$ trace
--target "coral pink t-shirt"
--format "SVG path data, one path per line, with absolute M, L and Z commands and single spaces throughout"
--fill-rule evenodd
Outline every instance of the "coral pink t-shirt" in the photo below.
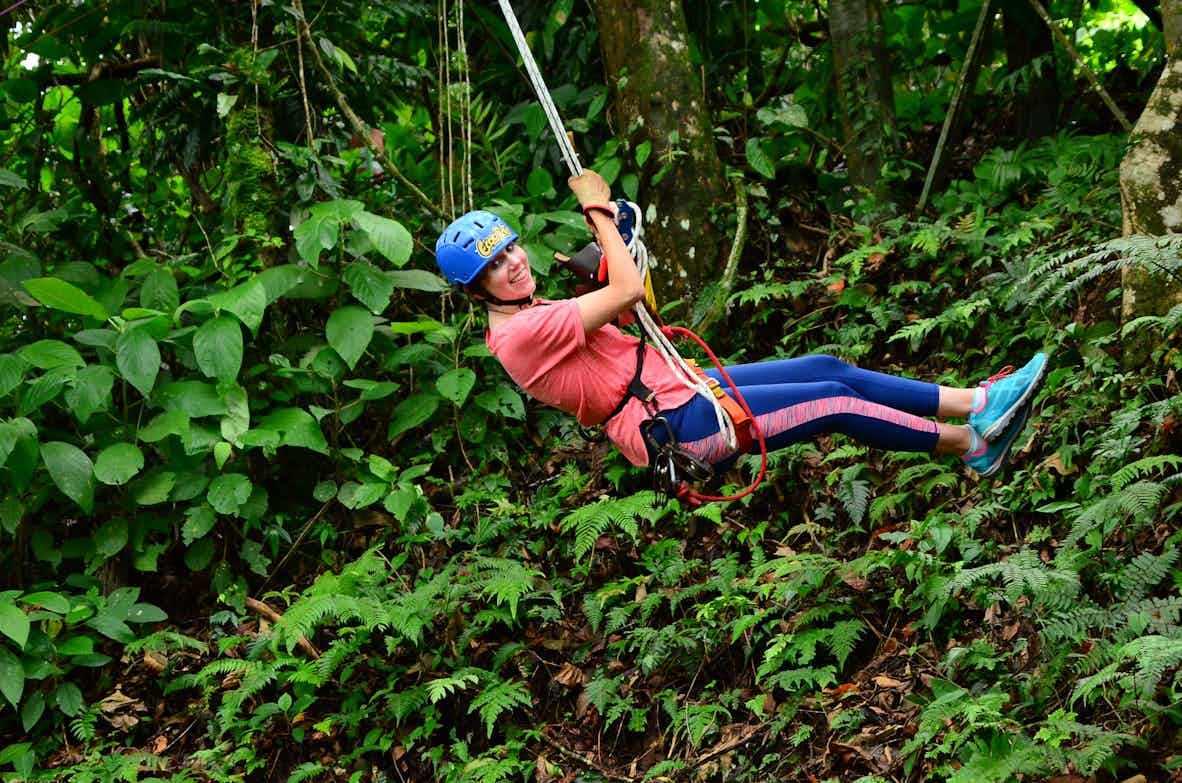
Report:
M 576 300 L 568 299 L 551 302 L 540 302 L 519 312 L 487 333 L 486 343 L 514 381 L 528 394 L 542 402 L 574 415 L 583 426 L 599 425 L 625 394 L 635 372 L 638 339 L 623 333 L 613 325 L 606 325 L 589 334 L 585 332 Z M 622 411 L 605 426 L 607 435 L 634 465 L 648 465 L 648 456 L 639 427 L 648 416 L 639 400 L 631 398 Z M 663 410 L 675 408 L 687 402 L 696 393 L 678 381 L 655 349 L 647 345 L 642 375 L 642 382 L 656 394 L 656 408 Z

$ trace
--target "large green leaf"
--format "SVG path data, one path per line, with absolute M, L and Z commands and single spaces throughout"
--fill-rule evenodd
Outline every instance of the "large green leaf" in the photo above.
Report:
M 70 608 L 70 600 L 62 594 L 50 591 L 40 591 L 23 594 L 18 601 L 32 607 L 39 607 L 63 615 L 69 614 Z
M 524 403 L 519 393 L 505 384 L 500 384 L 494 389 L 483 392 L 477 396 L 475 400 L 478 406 L 493 413 L 498 413 L 508 418 L 525 419 L 525 412 Z
M 387 437 L 392 440 L 399 435 L 428 421 L 438 408 L 440 398 L 433 394 L 425 394 L 421 393 L 410 396 L 398 404 L 395 408 L 387 430 Z
M 140 291 L 140 302 L 142 307 L 157 310 L 171 315 L 179 305 L 179 296 L 177 284 L 171 270 L 162 266 L 156 266 L 144 278 Z
M 159 504 L 168 500 L 176 482 L 176 472 L 157 468 L 150 471 L 135 483 L 132 489 L 133 498 L 137 504 L 146 506 Z
M 452 369 L 439 378 L 436 383 L 436 387 L 442 396 L 450 400 L 457 405 L 462 405 L 476 382 L 476 373 L 470 369 L 461 367 Z
M 29 618 L 24 611 L 9 600 L 0 600 L 0 632 L 16 643 L 18 649 L 23 649 L 27 641 L 31 625 Z
M 66 281 L 56 278 L 33 278 L 21 282 L 26 290 L 39 302 L 48 307 L 70 313 L 92 317 L 100 321 L 108 319 L 108 314 L 101 304 L 86 292 Z
M 213 528 L 216 523 L 216 516 L 214 510 L 208 505 L 191 506 L 185 513 L 186 520 L 181 531 L 184 544 L 188 546 L 194 542 L 205 537 Z
M 246 476 L 239 474 L 226 474 L 214 479 L 209 488 L 206 499 L 216 512 L 223 515 L 236 514 L 242 506 L 249 499 L 253 485 Z
M 37 341 L 20 349 L 18 353 L 19 357 L 27 363 L 40 369 L 46 370 L 61 367 L 81 367 L 86 364 L 79 352 L 69 345 L 59 340 L 46 339 Z
M 108 407 L 111 401 L 111 395 L 115 376 L 111 369 L 104 365 L 92 365 L 79 370 L 72 380 L 64 395 L 66 403 L 79 422 L 85 424 L 91 415 Z
M 18 356 L 11 354 L 2 354 L 0 358 L 0 397 L 4 396 L 16 388 L 23 381 L 27 365 L 25 361 Z
M 226 415 L 222 417 L 219 423 L 219 430 L 222 438 L 229 443 L 237 443 L 241 435 L 250 428 L 250 410 L 248 397 L 246 391 L 240 386 L 236 385 L 224 390 L 223 399 L 227 409 Z
M 346 363 L 350 369 L 353 369 L 363 354 L 373 335 L 374 323 L 372 314 L 361 308 L 353 306 L 337 308 L 330 316 L 326 326 L 326 335 L 329 344 Z
M 140 449 L 132 443 L 123 442 L 111 445 L 100 452 L 96 458 L 94 469 L 95 475 L 101 482 L 111 485 L 122 485 L 138 474 L 145 464 L 144 456 Z
M 327 442 L 315 418 L 303 409 L 291 407 L 276 410 L 265 416 L 253 432 L 279 432 L 281 445 L 306 448 L 324 454 L 328 452 Z
M 25 675 L 23 667 L 19 659 L 14 656 L 6 647 L 0 645 L 0 692 L 14 709 L 20 704 L 25 682 Z
M 188 433 L 190 428 L 190 416 L 180 409 L 165 412 L 156 416 L 138 432 L 137 439 L 149 443 L 154 443 L 170 435 L 177 435 L 182 436 Z
M 13 485 L 21 491 L 27 488 L 36 470 L 39 460 L 39 444 L 37 428 L 29 419 L 22 417 L 12 419 L 8 424 L 16 431 L 16 442 L 5 464 Z
M 214 385 L 196 380 L 174 382 L 160 387 L 157 391 L 156 400 L 165 410 L 176 410 L 185 412 L 189 416 L 195 418 L 205 416 L 217 416 L 226 414 L 226 406 Z
M 314 268 L 318 267 L 320 252 L 336 247 L 342 223 L 351 219 L 363 210 L 363 202 L 352 200 L 336 200 L 317 204 L 310 209 L 309 215 L 294 231 L 297 251 L 302 259 Z
M 389 278 L 396 287 L 417 290 L 434 293 L 446 291 L 451 287 L 442 277 L 426 270 L 410 269 L 408 270 L 397 270 L 388 272 Z
M 93 509 L 94 479 L 94 467 L 89 457 L 73 444 L 57 441 L 42 444 L 40 450 L 42 459 L 54 482 L 59 489 L 89 514 Z
M 254 277 L 249 281 L 227 291 L 208 297 L 208 301 L 217 308 L 228 311 L 240 319 L 255 335 L 261 323 L 268 300 L 267 290 L 258 278 Z
M 44 694 L 40 691 L 34 690 L 25 701 L 21 711 L 22 723 L 22 727 L 26 734 L 33 728 L 40 719 L 44 712 L 45 708 L 45 701 Z
M 259 273 L 256 278 L 263 286 L 266 293 L 266 300 L 269 305 L 296 287 L 304 283 L 315 275 L 305 267 L 292 264 L 271 267 Z
M 413 248 L 413 242 L 410 233 L 397 221 L 367 212 L 362 212 L 354 217 L 354 222 L 368 237 L 376 250 L 394 265 L 400 267 L 409 259 Z
M 198 366 L 205 375 L 220 380 L 231 380 L 237 377 L 243 358 L 243 339 L 240 326 L 235 319 L 225 316 L 219 316 L 204 323 L 195 333 L 193 339 L 193 348 Z
M 56 398 L 69 381 L 75 378 L 77 372 L 71 367 L 58 367 L 48 371 L 28 384 L 24 392 L 21 396 L 18 412 L 22 415 L 27 415 L 37 410 L 42 406 Z
M 72 682 L 62 682 L 57 689 L 55 693 L 55 701 L 60 711 L 67 716 L 71 717 L 78 714 L 81 709 L 84 702 L 82 693 L 79 687 Z
M 388 305 L 395 286 L 388 273 L 363 260 L 359 260 L 348 265 L 342 275 L 354 296 L 376 314 L 381 313 Z
M 146 398 L 150 395 L 160 368 L 161 356 L 155 339 L 144 328 L 129 328 L 119 335 L 116 345 L 116 365 L 125 379 L 130 383 Z
M 746 153 L 747 161 L 756 172 L 769 179 L 775 179 L 775 165 L 766 152 L 763 145 L 763 140 L 759 138 L 748 138 L 746 145 Z
M 97 529 L 91 537 L 95 547 L 95 554 L 101 560 L 106 560 L 116 555 L 128 544 L 128 524 L 126 519 L 118 517 L 106 522 Z

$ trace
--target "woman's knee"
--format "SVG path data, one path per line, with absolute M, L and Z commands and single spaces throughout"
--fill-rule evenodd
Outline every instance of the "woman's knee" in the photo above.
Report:
M 854 367 L 850 364 L 834 356 L 826 354 L 818 354 L 809 357 L 812 361 L 815 370 L 820 373 L 831 376 L 842 376 Z

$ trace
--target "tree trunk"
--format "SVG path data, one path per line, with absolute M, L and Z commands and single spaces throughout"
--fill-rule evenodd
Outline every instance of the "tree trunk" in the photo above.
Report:
M 1182 0 L 1164 0 L 1162 4 L 1164 29 L 1173 33 L 1166 38 L 1167 54 L 1166 65 L 1150 98 L 1130 137 L 1130 146 L 1120 166 L 1120 181 L 1125 234 L 1159 235 L 1182 232 Z M 1182 300 L 1182 288 L 1175 280 L 1137 268 L 1126 268 L 1123 275 L 1122 315 L 1125 321 L 1146 314 L 1161 314 Z M 1148 346 L 1125 344 L 1126 361 L 1139 362 L 1146 356 Z
M 1008 73 L 1013 73 L 1029 65 L 1036 59 L 1053 54 L 1053 44 L 1051 32 L 1035 11 L 1028 0 L 1002 0 L 1000 5 L 1002 10 Z M 1016 96 L 1016 123 L 1018 133 L 1029 139 L 1040 138 L 1055 132 L 1059 103 L 1054 64 L 1052 60 L 1044 65 L 1042 74 L 1030 73 L 1028 81 Z
M 895 156 L 897 144 L 894 128 L 894 103 L 880 0 L 833 0 L 830 4 L 829 22 L 846 154 L 852 184 L 866 188 L 878 198 L 888 197 L 888 190 L 881 176 L 882 166 Z
M 692 302 L 722 264 L 726 244 L 709 220 L 710 209 L 725 197 L 726 182 L 713 137 L 713 122 L 706 104 L 701 79 L 690 58 L 689 38 L 683 9 L 679 0 L 593 0 L 592 4 L 600 30 L 600 44 L 610 85 L 614 88 L 613 107 L 618 130 L 628 134 L 635 145 L 649 140 L 653 146 L 640 192 L 645 221 L 645 241 L 653 258 L 654 283 L 663 301 L 679 297 Z M 663 177 L 655 177 L 665 165 L 669 164 Z M 632 165 L 632 160 L 625 160 L 625 171 Z

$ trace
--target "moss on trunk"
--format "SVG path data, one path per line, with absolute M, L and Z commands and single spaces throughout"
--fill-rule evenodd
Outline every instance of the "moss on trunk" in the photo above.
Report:
M 691 62 L 689 34 L 680 0 L 594 0 L 593 6 L 601 32 L 600 41 L 610 85 L 614 88 L 614 111 L 618 131 L 625 133 L 634 145 L 650 140 L 653 148 L 641 186 L 640 199 L 645 212 L 646 243 L 653 257 L 654 281 L 663 300 L 679 297 L 694 299 L 722 265 L 725 240 L 709 221 L 710 210 L 724 197 L 726 186 L 723 169 L 713 138 L 713 122 L 705 101 L 700 75 Z M 664 176 L 653 182 L 663 163 L 671 164 Z
M 1182 232 L 1182 55 L 1175 49 L 1130 137 L 1130 146 L 1120 166 L 1120 180 L 1125 234 L 1159 235 Z M 1182 288 L 1173 279 L 1138 268 L 1126 268 L 1123 277 L 1122 315 L 1125 321 L 1145 314 L 1161 314 L 1182 300 Z M 1139 343 L 1125 343 L 1126 360 L 1135 364 L 1144 360 L 1150 346 Z

